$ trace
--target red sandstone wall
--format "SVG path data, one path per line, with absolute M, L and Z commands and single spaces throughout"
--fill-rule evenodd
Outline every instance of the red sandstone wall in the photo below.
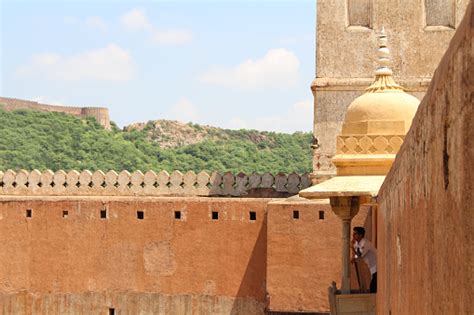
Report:
M 474 314 L 474 273 L 473 269 L 474 231 L 473 213 L 474 207 L 474 130 L 472 126 L 474 116 L 473 93 L 474 81 L 473 48 L 474 9 L 471 1 L 466 14 L 436 72 L 426 96 L 423 100 L 409 132 L 393 166 L 380 192 L 380 207 L 378 223 L 379 289 L 377 296 L 377 314 Z
M 269 302 L 269 310 L 285 312 L 294 311 L 319 312 L 329 312 L 329 307 L 327 290 L 331 282 L 335 280 L 340 287 L 342 271 L 341 263 L 342 233 L 342 222 L 332 211 L 328 200 L 316 201 L 311 202 L 302 198 L 291 200 L 270 202 L 268 208 L 267 287 Z M 367 226 L 370 231 L 370 224 L 366 221 L 368 213 L 367 208 L 362 208 L 359 213 L 353 220 L 352 225 Z M 353 273 L 352 282 L 352 288 L 358 289 L 356 278 Z M 299 211 L 299 219 L 293 219 L 293 211 Z M 324 212 L 324 219 L 320 219 L 320 211 Z
M 265 306 L 266 252 L 266 205 L 269 199 L 184 198 L 112 197 L 1 197 L 0 202 L 0 308 L 4 314 L 106 314 L 111 306 L 120 314 L 156 313 L 163 314 L 262 314 Z M 211 211 L 219 211 L 219 220 L 211 220 Z M 137 220 L 137 210 L 144 210 L 144 220 Z M 100 212 L 107 209 L 108 219 L 100 219 Z M 256 221 L 249 220 L 249 211 L 255 211 Z M 175 220 L 174 211 L 181 211 L 181 220 Z M 32 218 L 26 218 L 26 209 L 32 209 Z M 63 211 L 68 211 L 67 217 L 63 217 Z

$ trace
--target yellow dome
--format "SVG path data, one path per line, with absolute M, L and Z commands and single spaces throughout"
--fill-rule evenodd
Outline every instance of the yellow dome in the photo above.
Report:
M 391 89 L 382 91 L 365 93 L 354 100 L 348 108 L 342 130 L 342 135 L 356 134 L 379 135 L 405 135 L 409 129 L 413 118 L 417 110 L 420 101 L 415 97 L 404 92 L 400 89 Z
M 391 166 L 415 115 L 420 101 L 415 97 L 404 92 L 403 88 L 396 83 L 392 76 L 392 70 L 388 67 L 389 59 L 389 51 L 387 47 L 387 39 L 383 28 L 379 37 L 378 61 L 379 65 L 376 71 L 375 80 L 365 93 L 354 100 L 348 107 L 341 134 L 337 136 L 336 147 L 336 154 L 332 160 L 336 168 L 338 176 L 363 175 L 386 175 Z

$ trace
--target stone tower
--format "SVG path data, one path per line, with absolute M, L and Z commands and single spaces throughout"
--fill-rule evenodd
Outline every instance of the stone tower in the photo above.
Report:
M 326 177 L 335 175 L 335 168 L 331 161 L 336 151 L 336 136 L 340 133 L 348 105 L 357 97 L 363 93 L 365 88 L 371 84 L 373 69 L 376 65 L 376 60 L 373 56 L 372 50 L 377 40 L 376 31 L 384 27 L 387 34 L 391 39 L 389 47 L 392 53 L 392 67 L 396 75 L 395 79 L 411 94 L 420 99 L 424 96 L 434 71 L 447 47 L 467 7 L 469 0 L 410 0 L 404 1 L 376 0 L 317 0 L 317 9 L 316 77 L 311 85 L 314 98 L 314 135 L 318 141 L 313 147 L 313 169 L 316 177 Z

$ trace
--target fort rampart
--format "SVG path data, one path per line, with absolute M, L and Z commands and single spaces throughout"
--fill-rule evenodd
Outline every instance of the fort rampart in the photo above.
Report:
M 118 173 L 112 170 L 105 173 L 99 170 L 92 173 L 87 170 L 80 172 L 74 170 L 67 172 L 60 170 L 54 172 L 47 170 L 42 172 L 35 170 L 28 172 L 24 170 L 17 171 L 8 170 L 4 173 L 0 170 L 0 195 L 79 195 L 102 196 L 222 196 L 245 197 L 285 197 L 296 194 L 301 190 L 311 185 L 310 174 L 306 173 L 300 175 L 295 173 L 288 174 L 280 173 L 273 175 L 269 173 L 262 174 L 254 173 L 247 175 L 243 173 L 234 174 L 230 172 L 222 174 L 218 172 L 208 173 L 204 171 L 197 173 L 189 171 L 184 174 L 179 171 L 174 171 L 170 174 L 165 171 L 158 172 L 148 171 L 144 174 L 139 170 L 132 173 L 125 171 Z
M 309 185 L 309 175 L 271 175 L 249 176 L 215 173 L 204 178 L 221 178 L 221 184 L 191 179 L 186 185 L 186 175 L 174 171 L 161 185 L 174 192 L 175 197 L 149 193 L 148 188 L 159 189 L 159 175 L 152 172 L 140 173 L 91 172 L 7 171 L 1 176 L 0 213 L 0 310 L 7 314 L 192 314 L 258 314 L 304 310 L 319 313 L 328 311 L 327 284 L 340 276 L 341 237 L 335 232 L 341 229 L 341 222 L 330 210 L 328 201 L 313 202 L 300 198 L 243 198 L 237 194 L 240 179 L 247 178 L 245 187 L 249 188 L 293 191 Z M 370 214 L 362 209 L 353 224 L 364 224 Z M 205 186 L 208 196 L 197 196 Z M 109 184 L 117 190 L 105 193 Z M 106 183 L 107 174 L 116 180 Z M 192 196 L 187 185 L 196 189 Z M 72 173 L 74 180 L 67 180 Z
M 474 78 L 473 55 L 474 9 L 471 1 L 464 19 L 450 43 L 449 47 L 437 69 L 427 93 L 420 106 L 398 155 L 381 189 L 379 197 L 380 205 L 378 220 L 378 271 L 377 314 L 474 314 L 473 292 L 474 288 L 473 267 L 474 229 L 473 216 L 474 194 L 474 130 L 471 125 L 474 114 L 473 96 Z
M 83 118 L 91 116 L 95 118 L 99 124 L 101 124 L 105 129 L 111 129 L 109 113 L 107 108 L 101 107 L 83 107 L 61 106 L 44 104 L 33 101 L 22 100 L 20 99 L 0 97 L 0 105 L 2 105 L 2 109 L 10 111 L 20 109 L 28 109 L 40 111 L 53 112 L 60 112 L 78 117 Z

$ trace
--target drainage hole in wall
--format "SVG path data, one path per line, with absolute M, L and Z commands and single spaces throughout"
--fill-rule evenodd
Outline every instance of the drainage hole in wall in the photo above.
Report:
M 299 219 L 299 211 L 298 210 L 294 210 L 293 213 L 293 219 Z
M 142 220 L 144 219 L 144 211 L 137 211 L 137 219 Z
M 218 220 L 219 218 L 219 213 L 216 211 L 212 211 L 212 220 Z
M 325 216 L 325 215 L 324 211 L 319 211 L 319 220 L 324 220 Z
M 256 219 L 256 212 L 254 211 L 250 211 L 249 214 L 249 218 L 251 221 L 255 221 Z

